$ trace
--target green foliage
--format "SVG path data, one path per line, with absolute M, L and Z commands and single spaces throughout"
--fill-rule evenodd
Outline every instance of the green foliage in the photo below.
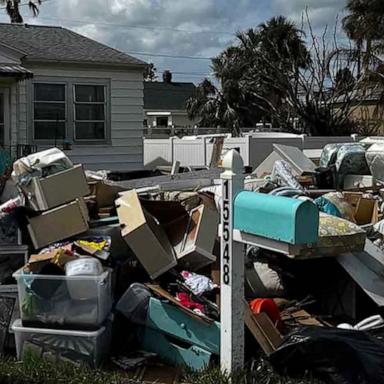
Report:
M 299 70 L 306 67 L 310 59 L 307 49 L 303 40 L 303 33 L 291 22 L 281 16 L 271 19 L 257 28 L 236 34 L 237 43 L 229 47 L 211 61 L 213 73 L 221 87 L 216 87 L 206 79 L 199 85 L 195 97 L 189 100 L 187 104 L 187 111 L 191 119 L 200 119 L 199 126 L 219 126 L 229 128 L 234 134 L 238 133 L 239 127 L 254 127 L 262 120 L 270 118 L 270 111 L 281 107 L 282 100 L 285 96 L 285 89 L 271 88 L 260 74 L 266 72 L 273 77 L 274 73 L 283 71 L 289 78 L 294 78 Z
M 384 2 L 381 0 L 347 0 L 346 9 L 348 13 L 343 19 L 343 28 L 349 38 L 353 40 L 356 44 L 358 56 L 358 77 L 361 73 L 361 59 L 363 62 L 363 68 L 365 73 L 368 69 L 371 55 L 379 53 L 383 51 L 384 19 Z

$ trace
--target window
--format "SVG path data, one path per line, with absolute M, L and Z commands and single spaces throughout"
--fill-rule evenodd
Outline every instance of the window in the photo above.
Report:
M 105 140 L 106 136 L 106 87 L 103 85 L 84 85 L 76 84 L 74 87 L 74 92 L 75 140 Z
M 59 143 L 65 139 L 82 144 L 106 144 L 110 138 L 110 115 L 109 94 L 110 80 L 98 78 L 67 78 L 43 77 L 34 82 L 31 90 L 32 106 L 32 133 L 34 140 L 48 144 Z
M 164 128 L 168 127 L 168 117 L 157 117 L 156 120 L 156 125 L 157 127 Z
M 39 140 L 49 140 L 64 139 L 66 135 L 66 88 L 65 84 L 37 83 L 34 86 L 34 98 L 33 113 L 34 139 Z

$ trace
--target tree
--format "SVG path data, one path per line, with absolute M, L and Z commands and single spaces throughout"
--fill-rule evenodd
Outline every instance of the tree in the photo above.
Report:
M 144 73 L 144 81 L 152 82 L 156 80 L 157 78 L 156 72 L 157 70 L 154 64 L 153 63 L 149 63 L 145 68 Z
M 336 74 L 334 86 L 336 90 L 338 90 L 342 92 L 346 91 L 349 92 L 353 90 L 356 81 L 349 67 L 345 67 L 340 69 L 339 69 Z
M 12 24 L 13 23 L 21 23 L 23 22 L 23 18 L 21 15 L 19 7 L 20 5 L 20 0 L 0 0 L 0 4 L 5 6 L 6 12 L 10 18 Z M 29 0 L 28 5 L 34 16 L 37 16 L 39 12 L 39 7 L 41 4 L 42 0 Z
M 356 77 L 356 51 L 350 43 L 350 49 L 338 47 L 335 28 L 333 39 L 329 38 L 327 28 L 320 37 L 315 36 L 307 14 L 307 34 L 298 29 L 291 23 L 280 17 L 272 19 L 256 28 L 237 34 L 238 43 L 225 49 L 219 56 L 212 60 L 213 73 L 219 82 L 218 88 L 206 82 L 199 86 L 196 96 L 189 101 L 187 110 L 192 118 L 200 117 L 199 125 L 213 124 L 228 128 L 235 133 L 239 133 L 239 127 L 253 126 L 260 121 L 267 121 L 290 132 L 304 132 L 311 135 L 345 135 L 354 132 L 370 132 L 382 122 L 384 99 L 384 75 L 377 70 L 384 67 L 374 63 L 376 59 L 372 53 L 365 58 L 369 70 Z M 362 113 L 367 100 L 378 105 L 373 108 L 374 114 Z M 308 36 L 308 50 L 303 40 L 303 36 Z M 296 121 L 301 122 L 298 128 Z
M 350 13 L 343 18 L 343 27 L 349 38 L 355 42 L 358 55 L 358 75 L 360 75 L 362 70 L 367 71 L 368 69 L 370 57 L 374 51 L 380 48 L 384 32 L 384 1 L 380 0 L 347 0 L 346 10 Z
M 253 127 L 267 116 L 270 108 L 278 108 L 284 96 L 284 89 L 272 89 L 263 82 L 259 75 L 261 66 L 269 72 L 282 71 L 288 71 L 290 76 L 294 79 L 299 68 L 305 66 L 309 57 L 304 43 L 301 38 L 301 33 L 294 25 L 283 17 L 278 17 L 270 20 L 256 29 L 251 29 L 236 34 L 237 44 L 229 47 L 212 60 L 212 70 L 221 87 L 214 87 L 214 92 L 207 84 L 206 80 L 199 86 L 196 96 L 188 104 L 188 110 L 190 118 L 195 117 L 198 110 L 200 118 L 199 125 L 210 122 L 223 127 L 227 127 L 235 133 L 239 133 L 239 127 Z M 258 59 L 261 52 L 269 55 L 268 64 Z M 203 92 L 208 89 L 212 90 L 209 92 Z

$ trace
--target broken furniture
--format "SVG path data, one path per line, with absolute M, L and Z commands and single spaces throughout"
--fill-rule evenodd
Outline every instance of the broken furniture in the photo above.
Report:
M 218 213 L 203 205 L 201 205 L 189 211 L 189 214 L 183 222 L 176 222 L 168 228 L 170 240 L 174 248 L 178 264 L 182 268 L 191 271 L 196 271 L 216 261 L 216 257 L 212 254 L 216 237 L 218 224 Z
M 184 311 L 170 304 L 165 303 L 155 298 L 150 297 L 146 320 L 143 328 L 139 333 L 141 341 L 141 348 L 158 354 L 166 362 L 176 365 L 183 365 L 195 370 L 200 370 L 206 368 L 209 364 L 213 355 L 219 355 L 220 349 L 220 324 L 216 322 L 209 323 L 191 316 Z
M 32 177 L 27 185 L 21 185 L 22 192 L 27 196 L 28 205 L 37 211 L 45 211 L 59 206 L 85 196 L 89 194 L 89 189 L 82 165 L 76 165 L 73 167 L 45 177 Z
M 61 240 L 63 240 L 82 233 L 88 230 L 89 226 L 88 224 L 89 218 L 88 211 L 83 199 L 77 199 L 69 203 L 44 212 L 37 216 L 29 217 L 28 229 L 35 249 L 38 249 Z
M 146 212 L 141 205 L 136 191 L 132 190 L 125 193 L 116 201 L 116 206 L 121 228 L 121 232 L 122 236 L 153 280 L 176 265 L 176 257 L 173 249 L 164 230 L 152 215 Z

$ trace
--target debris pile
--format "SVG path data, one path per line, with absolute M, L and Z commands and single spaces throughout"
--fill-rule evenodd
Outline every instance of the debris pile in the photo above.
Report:
M 31 352 L 53 361 L 65 361 L 97 367 L 108 361 L 121 369 L 133 372 L 162 363 L 199 371 L 220 362 L 220 307 L 227 304 L 221 301 L 220 218 L 223 194 L 219 168 L 131 180 L 111 181 L 107 172 L 88 172 L 80 165 L 74 165 L 62 151 L 55 147 L 18 160 L 13 165 L 12 177 L 6 181 L 0 207 L 0 304 L 3 309 L 3 320 L 0 331 L 0 353 L 9 353 L 14 348 L 19 359 Z M 384 383 L 384 321 L 381 316 L 384 303 L 384 143 L 379 139 L 369 138 L 357 143 L 327 145 L 323 150 L 319 164 L 315 164 L 296 148 L 274 144 L 274 151 L 252 174 L 244 175 L 244 182 L 233 202 L 233 227 L 245 249 L 244 298 L 237 304 L 244 307 L 244 321 L 246 328 L 246 360 L 263 352 L 280 372 L 291 374 L 309 370 L 332 383 L 361 383 Z

